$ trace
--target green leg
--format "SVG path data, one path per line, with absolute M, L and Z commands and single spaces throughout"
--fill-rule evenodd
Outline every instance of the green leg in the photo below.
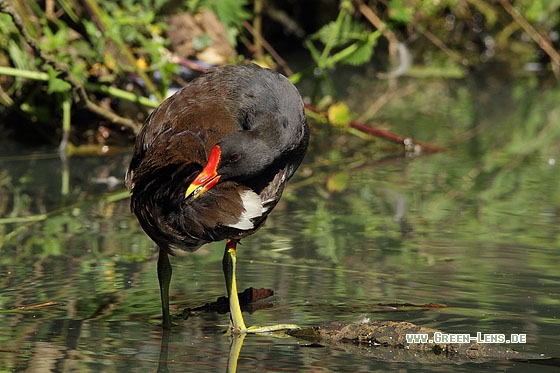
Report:
M 162 324 L 163 329 L 169 330 L 171 327 L 171 320 L 169 306 L 169 288 L 172 275 L 172 268 L 168 257 L 168 253 L 164 251 L 160 248 L 158 260 L 157 265 L 157 270 L 159 282 L 161 296 L 162 310 L 162 315 L 163 319 Z
M 230 307 L 231 331 L 236 334 L 259 333 L 264 333 L 276 331 L 299 329 L 298 325 L 290 324 L 281 324 L 261 327 L 253 326 L 247 328 L 244 322 L 239 301 L 236 279 L 236 249 L 237 241 L 233 240 L 228 240 L 226 244 L 223 260 L 223 266 Z

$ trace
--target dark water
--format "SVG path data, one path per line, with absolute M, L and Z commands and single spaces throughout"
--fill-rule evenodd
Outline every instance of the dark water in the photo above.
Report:
M 371 142 L 315 122 L 310 153 L 265 227 L 239 247 L 239 287 L 271 288 L 276 294 L 259 309 L 245 315 L 247 324 L 295 323 L 305 327 L 372 320 L 406 321 L 452 333 L 526 334 L 527 343 L 503 345 L 534 356 L 560 356 L 560 216 L 560 90 L 529 78 L 507 84 L 430 81 L 402 82 L 398 90 L 413 92 L 396 96 L 373 117 L 374 124 L 428 143 L 444 146 L 450 151 L 434 155 L 407 156 L 401 147 L 379 140 Z M 156 250 L 130 213 L 122 180 L 129 158 L 129 150 L 104 156 L 72 157 L 65 166 L 56 155 L 6 146 L 0 159 L 0 359 L 1 371 L 59 372 L 78 371 L 154 371 L 158 368 L 172 372 L 226 371 L 233 362 L 231 340 L 222 334 L 228 323 L 228 314 L 198 313 L 179 323 L 166 341 L 159 327 L 160 303 L 155 268 Z M 376 354 L 371 347 L 314 345 L 298 338 L 248 335 L 240 344 L 237 371 L 351 372 L 360 371 L 552 371 L 556 368 L 510 361 L 428 363 Z M 220 265 L 224 243 L 215 243 L 189 255 L 173 258 L 172 307 L 175 314 L 213 301 L 226 293 Z M 356 79 L 346 98 L 356 112 L 365 113 L 378 97 L 390 91 L 387 85 Z M 441 308 L 392 306 L 430 304 L 446 305 Z

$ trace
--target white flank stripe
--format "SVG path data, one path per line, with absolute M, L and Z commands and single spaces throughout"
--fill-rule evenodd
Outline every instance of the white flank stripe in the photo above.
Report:
M 254 192 L 250 190 L 246 190 L 242 192 L 241 191 L 240 195 L 244 209 L 245 209 L 240 216 L 238 222 L 232 225 L 229 225 L 230 227 L 238 229 L 245 230 L 253 229 L 254 225 L 251 219 L 257 218 L 262 216 L 265 211 L 262 205 L 260 197 Z

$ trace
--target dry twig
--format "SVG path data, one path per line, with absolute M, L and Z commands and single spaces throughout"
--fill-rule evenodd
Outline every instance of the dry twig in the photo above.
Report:
M 550 40 L 537 31 L 512 5 L 508 0 L 498 0 L 504 9 L 513 19 L 517 23 L 522 27 L 546 54 L 550 57 L 552 69 L 557 79 L 560 78 L 560 54 L 555 49 Z

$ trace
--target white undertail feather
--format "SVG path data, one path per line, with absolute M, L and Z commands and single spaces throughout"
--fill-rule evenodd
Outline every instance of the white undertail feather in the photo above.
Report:
M 253 229 L 254 225 L 252 219 L 261 217 L 266 211 L 261 201 L 260 196 L 251 190 L 245 190 L 240 193 L 240 195 L 244 209 L 245 209 L 240 216 L 238 222 L 229 226 L 237 229 L 246 230 Z

